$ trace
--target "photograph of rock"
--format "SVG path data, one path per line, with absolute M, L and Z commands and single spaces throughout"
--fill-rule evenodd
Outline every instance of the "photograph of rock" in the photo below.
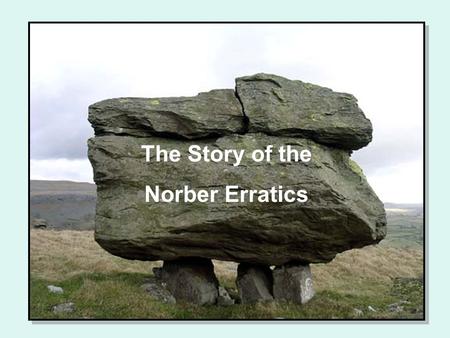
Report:
M 309 321 L 425 320 L 424 115 L 423 24 L 355 23 L 258 23 L 180 23 L 102 24 L 38 23 L 30 26 L 30 99 L 29 256 L 30 320 L 281 320 Z

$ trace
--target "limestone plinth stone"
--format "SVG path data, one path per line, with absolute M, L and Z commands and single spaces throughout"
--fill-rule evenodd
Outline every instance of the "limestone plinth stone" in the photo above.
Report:
M 218 296 L 218 288 L 219 284 L 214 272 L 214 267 L 211 261 L 207 259 L 197 258 L 188 258 L 175 261 L 165 261 L 161 271 L 161 282 L 165 285 L 167 289 L 176 300 L 177 303 L 191 303 L 201 305 L 209 305 L 216 304 Z
M 272 272 L 269 266 L 241 263 L 238 267 L 238 275 L 236 281 L 236 283 L 241 301 L 242 304 L 253 304 L 259 302 L 273 301 L 272 290 Z
M 313 281 L 311 271 L 309 265 L 298 265 L 291 264 L 284 266 L 275 268 L 273 271 L 273 294 L 275 299 L 278 300 L 287 301 L 301 304 L 305 304 L 314 296 Z
M 234 304 L 235 303 L 228 292 L 224 287 L 220 286 L 219 286 L 218 290 L 218 294 L 217 305 L 222 306 L 229 306 Z

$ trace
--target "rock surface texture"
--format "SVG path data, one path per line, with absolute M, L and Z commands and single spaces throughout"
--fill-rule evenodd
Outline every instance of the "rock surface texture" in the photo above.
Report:
M 238 267 L 238 273 L 236 283 L 242 304 L 251 304 L 273 300 L 272 291 L 272 272 L 269 266 L 256 265 L 241 263 Z
M 314 295 L 313 282 L 311 271 L 309 265 L 296 265 L 291 264 L 275 268 L 273 272 L 273 292 L 275 299 L 280 300 L 289 301 L 301 304 L 308 302 Z
M 47 220 L 44 219 L 34 218 L 31 223 L 32 228 L 39 229 L 46 229 L 48 227 L 48 223 Z
M 173 279 L 185 282 L 192 277 L 176 269 L 177 260 L 190 257 L 225 260 L 249 264 L 281 266 L 293 262 L 304 264 L 331 261 L 339 252 L 379 242 L 386 234 L 386 220 L 383 205 L 369 185 L 357 164 L 350 159 L 350 151 L 368 145 L 372 137 L 372 125 L 359 108 L 353 96 L 299 81 L 293 81 L 274 75 L 259 74 L 236 79 L 236 90 L 215 90 L 188 98 L 125 98 L 104 100 L 89 107 L 89 119 L 97 135 L 89 140 L 89 154 L 98 191 L 95 238 L 102 247 L 113 254 L 130 259 L 166 261 L 163 270 L 172 271 Z M 175 190 L 187 185 L 193 189 L 218 189 L 223 192 L 226 185 L 237 185 L 243 189 L 269 189 L 273 186 L 281 186 L 285 189 L 306 189 L 310 199 L 305 203 L 225 203 L 221 193 L 212 203 L 157 203 L 145 201 L 145 185 Z M 244 149 L 247 156 L 255 149 L 263 149 L 271 143 L 275 148 L 271 163 L 256 163 L 246 156 L 238 167 L 225 163 L 192 163 L 187 158 L 188 147 L 194 143 L 212 149 Z M 144 144 L 158 144 L 165 149 L 178 149 L 183 154 L 179 162 L 145 162 L 145 153 L 140 147 Z M 277 149 L 282 145 L 311 150 L 312 160 L 308 163 L 282 163 L 277 158 Z M 211 284 L 211 296 L 198 302 L 210 303 L 217 298 L 217 288 L 209 273 L 205 272 L 200 279 Z M 168 288 L 178 301 L 176 290 Z
M 175 298 L 177 302 L 198 304 L 199 305 L 211 305 L 216 304 L 219 295 L 218 292 L 219 283 L 214 273 L 214 267 L 211 261 L 207 259 L 197 258 L 172 261 L 165 261 L 161 271 L 161 280 L 171 294 Z
M 155 275 L 153 278 L 148 278 L 142 286 L 141 284 L 141 288 L 146 292 L 153 298 L 163 303 L 175 304 L 176 300 L 171 293 L 167 290 L 166 286 L 167 284 L 161 281 L 160 278 Z
M 58 304 L 52 307 L 52 309 L 55 314 L 70 313 L 74 312 L 76 308 L 75 309 L 75 305 L 73 302 L 70 302 L 66 303 Z
M 219 286 L 218 290 L 218 294 L 217 305 L 222 306 L 229 306 L 234 304 L 235 303 L 234 299 L 232 299 L 228 292 L 224 287 L 220 286 Z
M 305 137 L 320 143 L 344 149 L 358 149 L 367 145 L 372 140 L 372 124 L 365 116 L 357 104 L 357 100 L 353 95 L 335 92 L 330 89 L 299 81 L 292 81 L 279 76 L 264 74 L 257 74 L 252 76 L 241 77 L 236 79 L 236 92 L 244 107 L 244 112 L 249 120 L 249 132 L 263 132 L 271 135 Z
M 233 90 L 225 89 L 201 93 L 194 97 L 150 98 L 128 98 L 110 99 L 98 102 L 89 107 L 89 119 L 94 129 L 96 135 L 112 134 L 116 135 L 147 136 L 157 135 L 176 138 L 194 139 L 238 133 L 242 133 L 244 129 L 241 106 Z

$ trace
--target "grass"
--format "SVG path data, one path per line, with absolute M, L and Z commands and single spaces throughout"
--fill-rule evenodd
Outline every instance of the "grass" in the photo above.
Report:
M 227 307 L 212 306 L 202 307 L 184 304 L 169 305 L 154 300 L 140 287 L 151 274 L 151 267 L 161 265 L 161 262 L 143 262 L 126 260 L 110 255 L 95 243 L 92 231 L 71 231 L 31 230 L 31 319 L 43 318 L 134 319 L 270 319 L 286 318 L 307 319 L 390 319 L 410 318 L 421 319 L 423 315 L 423 287 L 420 281 L 422 270 L 422 251 L 417 248 L 399 248 L 383 246 L 374 246 L 345 252 L 339 255 L 331 263 L 312 265 L 316 295 L 308 304 L 302 306 L 288 303 L 271 303 L 252 305 L 235 305 Z M 215 271 L 222 285 L 235 288 L 236 263 L 215 261 Z M 74 302 L 76 308 L 74 312 L 60 315 L 52 313 L 52 306 L 66 302 Z M 64 290 L 64 294 L 50 294 L 46 287 L 50 284 L 61 286 Z M 402 311 L 394 312 L 389 310 L 389 303 L 404 303 Z M 369 310 L 369 306 L 375 310 Z

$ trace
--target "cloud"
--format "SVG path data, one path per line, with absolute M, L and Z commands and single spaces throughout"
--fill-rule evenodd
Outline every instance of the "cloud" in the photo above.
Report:
M 358 98 L 361 107 L 374 125 L 374 140 L 369 146 L 354 153 L 354 157 L 360 164 L 377 192 L 381 191 L 385 199 L 405 197 L 396 192 L 402 189 L 394 185 L 405 177 L 401 170 L 407 170 L 414 193 L 407 195 L 417 197 L 421 194 L 422 178 L 415 166 L 422 158 L 422 27 L 418 25 L 378 25 L 374 24 L 354 25 L 267 25 L 224 25 L 210 24 L 198 25 L 140 24 L 122 25 L 31 25 L 31 159 L 36 160 L 50 160 L 49 166 L 58 165 L 57 160 L 86 160 L 87 149 L 86 140 L 94 134 L 87 120 L 87 107 L 94 102 L 107 98 L 129 96 L 155 97 L 192 95 L 215 88 L 234 88 L 234 77 L 260 72 L 275 73 L 293 79 L 299 79 L 353 94 Z M 54 178 L 58 168 L 48 168 Z M 392 182 L 391 188 L 382 182 Z
M 400 163 L 410 163 L 414 161 L 421 161 L 423 155 L 422 130 L 414 127 L 405 127 L 400 131 L 395 128 L 386 128 L 385 132 L 374 133 L 374 139 L 371 144 L 367 147 L 357 151 L 352 155 L 353 159 L 358 162 L 361 167 L 363 167 L 367 175 L 371 175 L 380 169 L 383 169 L 394 166 Z M 422 180 L 420 176 L 415 180 Z
M 88 182 L 93 183 L 93 171 L 88 159 L 74 160 L 60 159 L 38 160 L 32 160 L 30 162 L 30 166 L 31 172 L 30 179 L 35 180 L 66 180 L 82 182 Z
M 87 155 L 87 139 L 93 136 L 93 131 L 87 119 L 88 115 L 88 106 L 95 102 L 111 96 L 118 96 L 125 91 L 125 86 L 114 82 L 112 78 L 106 74 L 93 71 L 80 73 L 72 69 L 64 71 L 65 78 L 52 84 L 36 84 L 31 92 L 31 106 L 30 123 L 31 129 L 30 148 L 31 158 L 38 159 L 55 159 L 59 158 L 76 159 L 85 159 Z
M 423 202 L 423 182 L 422 178 L 423 174 L 423 163 L 419 160 L 406 162 L 383 168 L 381 168 L 368 177 L 368 181 L 371 186 L 376 188 L 376 192 L 381 200 L 384 202 L 419 203 Z

